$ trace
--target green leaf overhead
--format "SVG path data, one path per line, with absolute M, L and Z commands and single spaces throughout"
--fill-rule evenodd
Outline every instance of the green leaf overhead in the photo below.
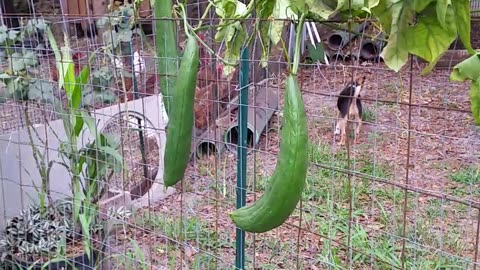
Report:
M 215 41 L 218 42 L 224 41 L 225 43 L 224 59 L 226 63 L 224 66 L 223 73 L 227 76 L 233 72 L 235 66 L 238 64 L 240 56 L 240 49 L 245 43 L 247 35 L 245 27 L 242 19 L 245 15 L 247 18 L 249 14 L 245 14 L 247 9 L 244 3 L 234 0 L 216 0 L 214 2 L 216 14 L 221 18 L 219 27 L 217 27 L 217 32 L 215 36 Z M 235 21 L 232 21 L 232 19 L 239 18 Z
M 387 3 L 387 1 L 383 0 L 382 1 L 378 1 L 377 5 L 371 8 L 371 9 L 374 14 L 378 19 L 385 33 L 389 34 L 391 30 L 392 20 L 392 13 L 390 9 L 392 5 L 391 3 Z
M 260 41 L 262 48 L 262 58 L 261 56 L 262 67 L 265 67 L 267 63 L 270 46 L 271 43 L 273 43 L 273 39 L 270 43 L 271 38 L 270 35 L 270 30 L 272 27 L 272 23 L 269 19 L 274 9 L 277 4 L 276 0 L 267 1 L 260 1 L 258 10 L 259 18 L 258 25 L 257 23 L 258 30 L 257 30 L 260 36 Z
M 289 1 L 289 5 L 292 10 L 297 16 L 303 13 L 309 12 L 308 11 L 307 0 L 298 0 L 296 1 Z M 319 0 L 320 4 L 324 1 Z M 314 1 L 316 0 L 312 0 Z
M 225 68 L 231 69 L 238 64 L 240 47 L 244 44 L 246 33 L 243 19 L 251 15 L 255 4 L 257 23 L 260 18 L 262 22 L 256 25 L 263 49 L 261 63 L 265 67 L 270 47 L 280 42 L 285 19 L 297 20 L 302 12 L 308 12 L 307 18 L 322 20 L 327 20 L 337 14 L 344 18 L 352 15 L 357 18 L 370 18 L 379 19 L 375 25 L 384 33 L 387 43 L 382 51 L 381 56 L 388 67 L 397 72 L 406 64 L 410 53 L 428 61 L 427 67 L 422 71 L 422 75 L 430 72 L 455 39 L 459 37 L 465 47 L 471 55 L 475 54 L 470 41 L 471 22 L 470 5 L 470 0 L 302 0 L 298 1 L 288 0 L 275 0 L 271 1 L 259 0 L 243 9 L 237 8 L 240 2 L 236 0 L 215 0 L 217 12 L 224 16 L 221 21 L 225 22 L 228 14 L 233 15 L 229 18 L 239 19 L 231 23 L 226 23 L 218 29 L 216 40 L 225 42 L 227 49 L 224 57 L 228 63 Z M 452 79 L 477 80 L 479 72 L 467 71 L 462 69 L 474 70 L 478 68 L 458 65 L 452 73 Z M 464 61 L 469 65 L 477 57 Z
M 274 19 L 270 22 L 269 37 L 273 45 L 277 45 L 281 38 L 284 25 L 284 20 L 291 17 L 295 15 L 291 10 L 288 5 L 288 0 L 276 0 L 275 3 L 276 3 L 272 12 L 271 18 Z
M 374 10 L 377 15 L 383 24 L 385 24 L 385 28 L 389 36 L 387 45 L 382 52 L 381 56 L 383 57 L 386 64 L 396 72 L 400 70 L 407 61 L 408 57 L 408 32 L 409 24 L 412 20 L 414 16 L 414 9 L 404 1 L 398 1 L 392 4 L 382 1 Z
M 423 16 L 418 16 L 416 25 L 408 31 L 408 44 L 409 52 L 422 58 L 429 62 L 433 62 L 439 58 L 443 52 L 447 50 L 451 43 L 455 40 L 456 36 L 455 17 L 453 13 L 453 9 L 451 7 L 447 8 L 445 19 L 447 28 L 443 29 L 439 23 L 435 14 L 436 5 L 431 5 L 425 10 L 426 14 Z
M 480 125 L 480 81 L 473 81 L 471 82 L 470 93 L 471 111 L 476 125 Z
M 480 125 L 480 81 L 473 81 L 471 85 L 470 93 L 471 105 L 472 114 L 476 125 Z
M 413 7 L 416 12 L 420 12 L 426 8 L 431 2 L 436 1 L 434 0 L 414 0 L 413 3 Z
M 368 6 L 365 6 L 369 9 L 371 9 L 375 7 L 379 4 L 380 0 L 365 0 L 366 5 Z
M 290 0 L 275 0 L 275 5 L 273 9 L 271 14 L 267 17 L 271 19 L 269 32 L 268 36 L 273 45 L 277 45 L 281 38 L 284 25 L 284 20 L 293 19 L 297 19 L 298 17 L 293 11 L 290 6 Z M 265 17 L 268 14 L 264 14 Z
M 339 6 L 343 8 L 343 4 L 341 2 L 345 1 L 346 0 L 342 0 L 338 1 L 338 7 L 336 1 L 322 0 L 305 0 L 306 5 L 307 4 L 309 12 L 323 19 L 327 20 L 335 11 L 339 10 Z M 297 2 L 295 1 L 289 1 L 292 2 Z
M 458 34 L 463 44 L 470 54 L 474 54 L 475 52 L 472 47 L 470 39 L 471 28 L 470 5 L 470 0 L 453 0 L 452 3 L 453 9 L 455 14 L 455 18 L 456 24 L 458 30 Z
M 454 66 L 453 70 L 450 76 L 450 80 L 455 81 L 476 80 L 480 81 L 480 53 L 477 53 L 460 63 Z
M 480 53 L 476 53 L 476 54 L 472 56 L 460 63 L 454 66 L 453 70 L 450 76 L 450 80 L 455 81 L 462 81 L 469 80 L 471 81 L 470 90 L 470 94 L 471 110 L 474 121 L 476 125 L 480 125 Z
M 437 0 L 436 5 L 437 18 L 442 28 L 446 29 L 447 28 L 446 23 L 446 17 L 447 9 L 451 4 L 451 0 Z
M 349 1 L 350 0 L 338 0 L 337 5 L 335 9 L 335 11 L 346 11 L 350 9 L 350 8 L 353 10 L 361 10 L 364 6 L 365 3 L 364 0 L 352 0 L 351 3 L 351 7 Z M 371 3 L 366 3 L 369 4 Z

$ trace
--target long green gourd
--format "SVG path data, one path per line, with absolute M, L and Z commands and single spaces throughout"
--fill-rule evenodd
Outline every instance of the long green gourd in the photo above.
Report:
M 263 195 L 253 204 L 233 211 L 230 215 L 234 223 L 240 228 L 248 232 L 261 233 L 269 231 L 283 224 L 295 209 L 301 198 L 305 185 L 305 181 L 308 168 L 308 139 L 307 120 L 297 76 L 300 54 L 300 34 L 297 34 L 294 63 L 291 72 L 286 80 L 285 86 L 284 121 L 280 136 L 280 150 L 278 159 L 275 170 Z M 306 15 L 302 13 L 296 32 L 301 34 Z
M 308 140 L 306 115 L 296 75 L 289 75 L 286 82 L 284 114 L 284 123 L 281 132 L 281 143 L 279 156 L 274 173 L 270 180 L 268 187 L 259 200 L 253 204 L 236 210 L 230 214 L 231 218 L 238 227 L 249 232 L 262 233 L 273 229 L 283 224 L 294 210 L 300 199 L 305 185 L 305 180 L 308 167 L 307 150 Z
M 173 93 L 167 133 L 164 161 L 164 183 L 166 187 L 172 186 L 182 179 L 189 161 L 194 121 L 194 114 L 193 112 L 196 82 L 199 63 L 199 47 L 194 35 L 188 37 L 181 63 L 175 90 Z

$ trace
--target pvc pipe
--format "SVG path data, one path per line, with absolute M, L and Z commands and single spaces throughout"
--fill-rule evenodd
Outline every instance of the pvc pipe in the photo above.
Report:
M 342 52 L 338 51 L 338 52 L 333 53 L 331 57 L 331 60 L 336 62 L 337 61 L 345 61 L 345 56 Z
M 386 44 L 383 40 L 378 40 L 369 39 L 364 41 L 363 41 L 361 46 L 360 53 L 360 57 L 366 60 L 373 60 L 377 58 Z M 383 34 L 379 36 L 381 39 L 383 38 Z
M 335 51 L 342 49 L 350 40 L 349 37 L 349 33 L 348 33 L 345 31 L 336 31 L 328 37 L 328 39 L 327 44 L 329 48 Z M 350 35 L 351 39 L 353 36 L 354 35 Z
M 350 42 L 358 36 L 357 32 L 358 33 L 362 33 L 369 25 L 369 22 L 364 22 L 353 29 L 353 33 L 348 33 L 348 31 L 342 30 L 335 31 L 334 33 L 329 36 L 327 42 L 327 46 L 331 49 L 335 51 L 340 50 L 344 47 Z
M 247 125 L 247 152 L 250 153 L 257 145 L 260 139 L 261 134 L 264 132 L 269 121 L 278 107 L 279 106 L 278 101 L 277 94 L 273 89 L 268 87 L 261 87 L 257 93 L 255 99 L 255 105 L 248 108 Z M 224 137 L 227 149 L 233 153 L 237 150 L 236 147 L 239 137 L 239 127 L 238 123 L 233 123 L 226 131 Z
M 195 148 L 196 157 L 199 158 L 204 155 L 208 155 L 221 153 L 225 147 L 224 143 L 222 139 L 223 139 L 224 130 L 218 128 L 213 130 L 209 129 L 203 134 L 201 136 Z
M 377 44 L 375 44 L 373 40 L 367 40 L 363 42 L 361 46 L 360 53 L 361 58 L 367 60 L 373 60 L 379 53 L 379 49 Z

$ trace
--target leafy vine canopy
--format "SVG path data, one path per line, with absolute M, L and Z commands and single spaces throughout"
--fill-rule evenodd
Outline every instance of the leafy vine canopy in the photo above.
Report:
M 456 39 L 460 39 L 471 57 L 454 67 L 450 79 L 456 81 L 471 80 L 471 108 L 476 124 L 480 125 L 480 73 L 478 73 L 480 62 L 480 53 L 473 49 L 470 41 L 471 23 L 470 0 L 260 0 L 252 1 L 247 5 L 237 0 L 214 0 L 215 10 L 221 21 L 217 28 L 216 40 L 225 42 L 226 49 L 224 59 L 226 63 L 224 73 L 230 74 L 234 66 L 238 64 L 241 48 L 255 36 L 259 36 L 263 50 L 261 62 L 262 66 L 266 67 L 269 48 L 281 42 L 281 35 L 285 20 L 298 20 L 299 14 L 308 13 L 307 18 L 319 21 L 332 19 L 337 16 L 346 20 L 352 15 L 357 19 L 368 18 L 377 19 L 376 25 L 381 29 L 387 40 L 387 44 L 383 49 L 381 55 L 389 68 L 397 72 L 406 64 L 410 53 L 417 56 L 430 63 L 421 73 L 426 74 L 431 71 L 443 54 Z M 253 17 L 253 10 L 257 12 L 254 18 L 257 22 L 255 26 L 256 35 L 247 34 L 243 19 Z
M 352 15 L 358 18 L 377 18 L 380 26 L 389 39 L 387 45 L 381 52 L 387 66 L 397 72 L 406 64 L 409 53 L 422 58 L 430 63 L 425 72 L 430 70 L 455 39 L 459 37 L 470 54 L 475 54 L 470 41 L 470 0 L 351 0 L 288 0 L 262 0 L 252 1 L 248 6 L 237 0 L 215 0 L 216 14 L 222 18 L 215 40 L 226 42 L 225 60 L 233 65 L 238 63 L 240 49 L 245 43 L 247 35 L 242 19 L 251 17 L 253 9 L 257 11 L 256 19 L 260 22 L 256 25 L 257 34 L 261 37 L 264 53 L 261 64 L 265 65 L 269 46 L 279 44 L 285 20 L 291 19 L 295 21 L 300 13 L 308 13 L 309 18 L 317 20 L 327 20 L 335 16 L 349 17 L 351 9 Z

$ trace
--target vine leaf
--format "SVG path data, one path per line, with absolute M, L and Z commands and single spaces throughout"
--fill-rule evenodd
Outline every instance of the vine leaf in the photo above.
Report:
M 244 45 L 247 38 L 246 30 L 244 26 L 244 25 L 239 22 L 233 26 L 235 29 L 235 33 L 232 37 L 232 42 L 230 47 L 227 43 L 225 53 L 227 61 L 231 61 L 235 64 L 229 65 L 225 65 L 225 75 L 228 76 L 234 71 L 234 66 L 238 63 L 240 56 L 240 52 L 243 45 Z
M 480 81 L 480 53 L 478 53 L 468 58 L 462 62 L 455 65 L 452 72 L 450 76 L 450 80 L 454 81 L 458 81 L 473 80 Z
M 447 28 L 446 23 L 446 19 L 447 9 L 451 4 L 451 0 L 437 0 L 436 6 L 437 18 L 441 26 L 445 29 Z
M 475 80 L 471 82 L 470 90 L 471 108 L 472 114 L 476 125 L 480 125 L 480 80 Z
M 420 12 L 426 8 L 431 2 L 436 1 L 434 0 L 414 0 L 413 5 L 414 9 L 416 12 Z
M 259 6 L 258 12 L 260 21 L 258 21 L 258 30 L 260 37 L 260 41 L 262 48 L 261 66 L 266 68 L 267 64 L 268 57 L 271 41 L 274 43 L 270 36 L 270 30 L 272 27 L 272 21 L 268 20 L 273 12 L 274 9 L 277 4 L 277 0 L 273 0 L 269 1 L 260 1 Z
M 55 102 L 54 91 L 53 87 L 51 83 L 47 81 L 36 79 L 32 79 L 30 82 L 28 90 L 28 98 L 31 100 L 35 100 L 48 103 L 53 103 Z
M 434 13 L 436 8 L 436 7 L 432 5 L 425 10 L 425 14 L 419 17 L 416 25 L 408 31 L 409 52 L 418 56 L 429 62 L 430 64 L 426 69 L 431 69 L 431 65 L 437 62 L 443 52 L 445 52 L 456 37 L 455 17 L 453 13 L 453 10 L 450 6 L 447 10 L 445 19 L 447 27 L 447 29 L 443 29 L 439 23 Z
M 260 3 L 261 10 L 260 16 L 264 19 L 269 19 L 268 23 L 266 22 L 262 22 L 260 28 L 260 35 L 262 47 L 264 49 L 262 53 L 261 64 L 262 67 L 266 67 L 267 63 L 269 50 L 272 45 L 274 46 L 278 44 L 278 43 L 282 37 L 282 33 L 284 26 L 284 21 L 288 19 L 296 19 L 299 17 L 293 11 L 290 6 L 290 0 L 274 0 L 268 1 L 264 1 L 263 7 Z
M 280 41 L 284 25 L 284 20 L 291 18 L 297 18 L 296 14 L 292 10 L 289 6 L 289 0 L 276 0 L 276 3 L 272 12 L 272 16 L 274 20 L 271 24 L 271 27 L 269 31 L 269 36 L 271 40 L 273 45 L 276 45 Z
M 409 24 L 412 20 L 414 15 L 414 10 L 407 4 L 402 1 L 397 2 L 392 4 L 381 1 L 379 5 L 374 9 L 374 13 L 378 16 L 385 28 L 389 36 L 387 45 L 384 49 L 381 54 L 387 66 L 397 72 L 398 72 L 407 61 L 408 57 L 408 32 Z
M 9 59 L 9 65 L 12 69 L 13 71 L 17 72 L 22 70 L 25 69 L 25 62 L 22 60 L 23 56 L 21 53 L 16 52 L 14 53 L 13 53 Z
M 390 33 L 391 29 L 392 21 L 392 14 L 390 9 L 391 5 L 392 4 L 388 4 L 384 1 L 378 1 L 377 5 L 374 7 L 372 7 L 372 11 L 374 15 L 378 18 L 382 26 L 386 34 Z
M 236 0 L 218 0 L 214 2 L 215 4 L 215 10 L 218 16 L 219 16 L 223 19 L 228 18 L 234 18 L 236 14 L 237 15 L 240 15 L 244 13 L 246 9 L 246 5 Z
M 280 41 L 284 25 L 284 20 L 290 19 L 297 20 L 298 18 L 297 14 L 294 13 L 290 6 L 290 0 L 275 0 L 276 3 L 272 11 L 271 17 L 273 20 L 271 23 L 271 27 L 269 31 L 269 37 L 273 45 L 275 45 Z
M 8 33 L 8 38 L 13 41 L 14 40 L 15 40 L 20 32 L 21 31 L 14 30 L 10 30 Z
M 236 22 L 218 27 L 215 37 L 215 41 L 219 42 L 224 40 L 226 45 L 225 46 L 224 58 L 227 63 L 223 68 L 223 73 L 227 76 L 231 74 L 239 61 L 241 48 L 244 44 L 247 36 L 245 27 L 238 19 Z M 220 0 L 215 2 L 216 10 L 217 15 L 222 18 L 220 24 L 230 22 L 230 19 L 243 15 L 246 10 L 245 4 L 235 0 Z
M 470 10 L 470 0 L 453 0 L 452 3 L 456 18 L 456 25 L 458 30 L 458 34 L 463 44 L 467 50 L 471 55 L 476 54 L 472 47 L 470 40 L 471 23 Z
M 368 6 L 366 6 L 370 9 L 374 8 L 375 7 L 379 4 L 380 0 L 367 0 L 367 2 L 366 2 Z
M 305 4 L 308 5 L 308 11 L 325 20 L 329 18 L 335 11 L 339 10 L 345 6 L 345 2 L 347 3 L 346 5 L 348 6 L 348 1 L 342 0 L 337 1 L 323 0 L 305 0 Z M 291 1 L 293 0 L 289 1 L 292 3 L 298 1 Z M 362 4 L 363 6 L 363 2 L 362 0 Z M 357 1 L 359 0 L 354 0 Z
M 36 54 L 32 51 L 27 51 L 23 54 L 18 52 L 13 53 L 9 58 L 9 66 L 13 68 L 11 69 L 15 72 L 19 72 L 23 71 L 28 67 L 34 66 L 37 65 L 38 61 Z
M 335 11 L 344 11 L 349 10 L 350 6 L 349 5 L 349 0 L 338 0 L 338 2 Z M 354 10 L 361 10 L 364 6 L 365 2 L 362 0 L 352 0 L 351 5 L 351 9 Z M 377 1 L 370 1 L 373 2 L 379 2 Z M 369 5 L 370 7 L 370 3 L 368 3 Z
M 425 75 L 431 72 L 434 68 L 438 62 L 445 53 L 446 52 L 442 52 L 435 60 L 431 62 L 422 70 L 421 75 Z
M 308 11 L 308 6 L 312 7 L 312 5 L 308 5 L 307 7 L 307 1 L 310 1 L 308 0 L 298 0 L 292 1 L 294 0 L 289 0 L 289 5 L 293 12 L 298 16 L 303 13 L 309 12 Z M 312 2 L 321 2 L 317 5 L 321 5 L 322 4 L 322 0 L 309 0 Z
M 23 59 L 25 66 L 36 66 L 38 63 L 37 55 L 32 51 L 30 50 L 28 51 L 26 51 L 23 56 Z
M 89 106 L 94 106 L 94 105 L 99 103 L 108 104 L 112 104 L 117 100 L 115 94 L 112 90 L 108 89 L 104 89 L 103 91 L 96 91 L 91 89 L 87 89 L 89 90 L 86 90 L 83 96 L 83 100 L 82 101 L 84 105 Z
M 4 32 L 0 31 L 0 43 L 4 43 L 6 40 L 8 36 L 6 32 Z
M 480 53 L 476 53 L 476 54 L 472 56 L 460 63 L 454 66 L 453 70 L 450 76 L 450 80 L 455 81 L 460 81 L 471 80 L 470 93 L 471 111 L 476 125 L 480 125 Z

